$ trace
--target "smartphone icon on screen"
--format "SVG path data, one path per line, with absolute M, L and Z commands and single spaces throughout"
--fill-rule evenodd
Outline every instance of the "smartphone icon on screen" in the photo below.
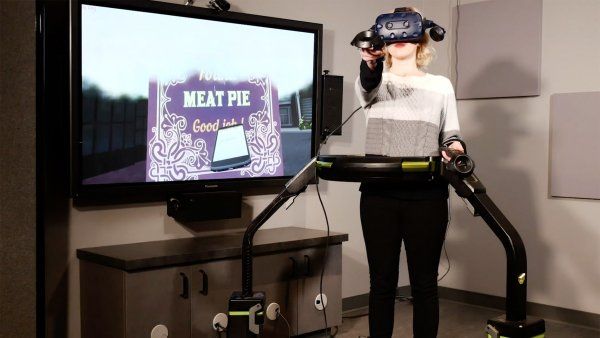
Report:
M 217 131 L 215 144 L 212 156 L 211 171 L 221 171 L 238 168 L 248 165 L 251 161 L 248 147 L 243 125 L 239 124 L 222 128 Z

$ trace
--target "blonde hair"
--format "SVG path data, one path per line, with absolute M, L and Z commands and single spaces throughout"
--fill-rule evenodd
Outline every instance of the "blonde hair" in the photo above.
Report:
M 431 62 L 434 58 L 435 54 L 435 49 L 429 45 L 430 38 L 428 34 L 424 34 L 422 40 L 418 43 L 416 55 L 416 64 L 419 69 L 425 69 Z M 383 49 L 385 58 L 385 64 L 388 69 L 392 67 L 392 57 L 388 51 L 387 52 L 387 46 Z M 417 8 L 413 7 L 408 7 L 411 11 L 419 13 L 423 16 L 421 12 Z

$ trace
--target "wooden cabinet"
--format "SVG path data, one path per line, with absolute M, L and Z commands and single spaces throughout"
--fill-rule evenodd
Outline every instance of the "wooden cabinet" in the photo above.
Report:
M 152 255 L 152 259 L 141 260 L 140 253 L 145 251 L 152 252 L 152 244 L 131 244 L 129 248 L 125 246 L 85 249 L 78 250 L 80 265 L 82 338 L 108 337 L 119 338 L 151 338 L 151 332 L 158 324 L 168 328 L 169 337 L 201 338 L 216 336 L 211 324 L 215 315 L 227 312 L 229 298 L 232 292 L 241 289 L 241 260 L 235 250 L 230 254 L 218 255 L 213 252 L 206 255 L 207 259 L 199 258 L 190 253 L 190 243 L 183 241 L 180 250 L 175 243 L 160 244 L 171 254 L 166 256 Z M 316 309 L 314 302 L 319 292 L 321 266 L 327 265 L 322 285 L 328 301 L 326 310 L 329 327 L 341 325 L 341 242 L 348 239 L 346 234 L 332 241 L 325 263 L 325 250 L 315 238 L 298 239 L 290 235 L 297 234 L 299 230 L 285 232 L 278 230 L 279 236 L 274 236 L 270 246 L 268 241 L 255 243 L 254 274 L 253 290 L 266 292 L 266 305 L 276 301 L 289 322 L 293 336 L 324 329 L 323 312 Z M 273 321 L 265 320 L 263 337 L 288 337 L 288 326 L 281 320 Z M 304 229 L 316 235 L 313 230 Z
M 341 322 L 342 297 L 341 290 L 342 289 L 341 280 L 342 271 L 341 266 L 341 246 L 337 245 L 329 249 L 327 255 L 326 262 L 323 248 L 310 248 L 302 250 L 298 252 L 298 257 L 309 265 L 309 275 L 298 280 L 298 310 L 299 316 L 296 322 L 298 326 L 297 332 L 304 333 L 323 329 L 325 325 L 323 313 L 315 307 L 315 300 L 320 292 L 320 276 L 323 264 L 326 263 L 325 272 L 323 278 L 323 292 L 327 299 L 327 305 L 326 309 L 328 327 L 339 326 Z
M 189 267 L 174 267 L 124 274 L 125 286 L 124 294 L 125 302 L 125 337 L 132 338 L 151 338 L 150 334 L 155 326 L 163 325 L 169 329 L 169 337 L 190 337 L 190 327 L 189 323 L 191 317 L 189 287 Z
M 206 337 L 214 334 L 212 323 L 214 316 L 219 313 L 227 313 L 229 297 L 233 291 L 241 290 L 241 261 L 237 259 L 194 265 L 192 274 L 193 278 L 192 288 L 196 288 L 191 299 L 192 317 L 192 329 L 191 336 L 195 338 Z M 286 318 L 297 318 L 298 294 L 297 287 L 298 281 L 293 274 L 293 265 L 290 257 L 296 256 L 296 252 L 285 252 L 276 254 L 255 257 L 254 262 L 255 273 L 253 286 L 255 291 L 263 291 L 266 295 L 266 305 L 275 302 L 279 304 L 282 312 Z M 276 323 L 266 320 L 264 327 L 264 337 L 282 337 L 284 332 L 287 336 L 287 326 L 283 323 Z
M 158 325 L 163 325 L 169 329 L 169 337 L 190 337 L 191 328 L 189 324 L 191 319 L 190 299 L 187 293 L 185 278 L 189 273 L 189 267 L 175 267 L 129 273 L 113 268 L 86 261 L 80 261 L 80 288 L 82 337 L 145 338 L 150 338 L 152 330 Z

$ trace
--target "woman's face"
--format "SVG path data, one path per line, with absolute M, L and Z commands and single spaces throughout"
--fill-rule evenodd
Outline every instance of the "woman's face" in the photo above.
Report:
M 387 45 L 387 50 L 393 58 L 398 59 L 408 59 L 414 57 L 416 58 L 417 47 L 418 47 L 416 43 L 408 43 L 398 42 Z

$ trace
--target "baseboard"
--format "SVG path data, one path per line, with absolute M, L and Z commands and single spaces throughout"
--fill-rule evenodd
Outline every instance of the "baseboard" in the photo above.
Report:
M 532 316 L 564 322 L 571 324 L 584 326 L 600 330 L 600 314 L 592 313 L 530 302 L 527 302 L 527 313 Z M 503 310 L 505 307 L 505 298 L 496 296 L 444 287 L 439 287 L 438 290 L 440 298 L 468 304 Z M 345 315 L 355 315 L 368 309 L 368 294 L 364 294 L 342 299 L 342 309 Z M 410 295 L 410 286 L 403 286 L 398 288 L 397 294 L 406 296 Z
M 576 310 L 553 306 L 531 302 L 527 302 L 527 314 L 532 316 L 584 326 L 596 329 L 600 329 L 600 314 L 597 314 Z M 505 309 L 505 298 L 503 297 L 484 294 L 439 286 L 438 290 L 440 298 L 451 300 L 468 304 L 481 306 L 503 310 Z

